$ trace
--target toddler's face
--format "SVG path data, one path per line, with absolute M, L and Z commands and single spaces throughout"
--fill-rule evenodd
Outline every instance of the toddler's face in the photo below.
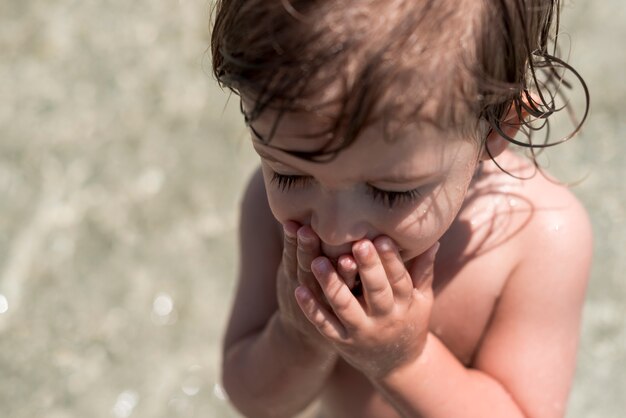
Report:
M 286 114 L 282 119 L 278 130 L 268 146 L 254 139 L 254 147 L 261 157 L 263 174 L 270 207 L 276 219 L 282 223 L 292 220 L 304 225 L 310 225 L 322 241 L 322 250 L 331 260 L 350 252 L 352 243 L 363 238 L 373 239 L 380 235 L 387 235 L 397 243 L 405 262 L 427 249 L 444 234 L 456 216 L 462 204 L 478 160 L 478 148 L 475 141 L 463 139 L 452 133 L 446 134 L 432 127 L 424 126 L 393 141 L 384 141 L 381 126 L 374 125 L 368 128 L 347 148 L 341 151 L 335 159 L 329 162 L 312 162 L 300 159 L 276 148 L 292 151 L 315 151 L 324 144 L 324 140 L 302 137 L 315 131 L 322 121 L 313 116 Z M 269 132 L 276 115 L 268 111 L 252 123 L 257 132 Z

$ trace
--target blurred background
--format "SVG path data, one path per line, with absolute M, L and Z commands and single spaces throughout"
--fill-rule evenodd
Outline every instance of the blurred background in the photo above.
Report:
M 0 418 L 236 417 L 219 386 L 220 345 L 234 285 L 238 204 L 243 185 L 257 163 L 245 136 L 236 98 L 220 90 L 210 75 L 208 29 L 210 2 L 195 0 L 146 1 L 4 0 L 0 1 Z M 623 158 L 626 123 L 621 110 L 626 100 L 626 50 L 619 45 L 626 37 L 626 8 L 617 0 L 598 2 L 567 2 L 562 30 L 573 38 L 570 61 L 586 79 L 592 92 L 592 114 L 581 136 L 549 155 L 550 170 L 564 181 L 584 180 L 572 189 L 590 210 L 596 238 L 594 267 L 586 305 L 576 378 L 570 401 L 568 418 L 619 417 L 626 415 L 626 285 L 622 275 L 626 270 L 626 257 L 619 256 L 626 247 L 626 166 Z

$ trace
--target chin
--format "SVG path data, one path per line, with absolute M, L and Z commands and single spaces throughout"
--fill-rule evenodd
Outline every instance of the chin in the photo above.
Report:
M 406 264 L 408 263 L 418 256 L 423 253 L 423 251 L 411 250 L 400 250 L 400 254 L 402 261 Z
M 406 263 L 407 262 L 414 258 L 417 255 L 413 255 L 410 251 L 404 250 L 400 250 L 399 253 L 402 260 L 402 261 Z

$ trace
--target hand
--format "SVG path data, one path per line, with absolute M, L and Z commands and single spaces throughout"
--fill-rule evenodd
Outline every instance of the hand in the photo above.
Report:
M 298 305 L 294 296 L 295 289 L 299 286 L 307 287 L 309 293 L 321 301 L 325 300 L 320 287 L 311 270 L 311 264 L 313 260 L 321 255 L 320 242 L 317 236 L 309 226 L 301 226 L 294 222 L 289 221 L 283 225 L 284 229 L 284 236 L 282 260 L 277 273 L 277 296 L 279 308 L 279 316 L 286 330 L 293 336 L 317 348 L 322 347 L 329 349 L 328 343 L 311 324 L 304 315 Z
M 307 287 L 301 286 L 296 289 L 296 297 L 302 311 L 319 332 L 340 353 L 344 359 L 371 379 L 381 378 L 397 368 L 410 363 L 418 358 L 426 342 L 433 299 L 432 285 L 434 259 L 440 243 L 435 244 L 413 261 L 408 272 L 394 243 L 390 238 L 382 236 L 372 241 L 362 240 L 354 244 L 352 250 L 358 269 L 363 289 L 363 298 L 354 296 L 341 276 L 326 257 L 317 257 L 312 264 L 312 270 L 329 304 L 327 309 Z

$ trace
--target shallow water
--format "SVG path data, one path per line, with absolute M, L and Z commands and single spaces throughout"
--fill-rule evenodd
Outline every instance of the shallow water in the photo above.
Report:
M 13 418 L 48 417 L 234 417 L 218 387 L 220 341 L 233 289 L 237 205 L 242 185 L 253 169 L 255 160 L 248 145 L 235 101 L 227 104 L 228 95 L 217 88 L 209 75 L 207 3 L 196 0 L 163 2 L 3 0 L 0 4 L 0 222 L 0 416 Z M 622 164 L 626 123 L 619 112 L 626 95 L 626 55 L 618 40 L 626 39 L 626 9 L 616 0 L 568 4 L 563 28 L 575 39 L 570 62 L 585 76 L 593 95 L 592 115 L 582 135 L 550 156 L 551 169 L 566 181 L 587 177 L 573 189 L 590 211 L 596 237 L 593 273 L 585 310 L 577 373 L 567 417 L 618 417 L 626 413 L 623 395 L 626 391 L 626 282 L 622 279 L 626 261 L 618 252 L 625 248 L 626 166 Z

